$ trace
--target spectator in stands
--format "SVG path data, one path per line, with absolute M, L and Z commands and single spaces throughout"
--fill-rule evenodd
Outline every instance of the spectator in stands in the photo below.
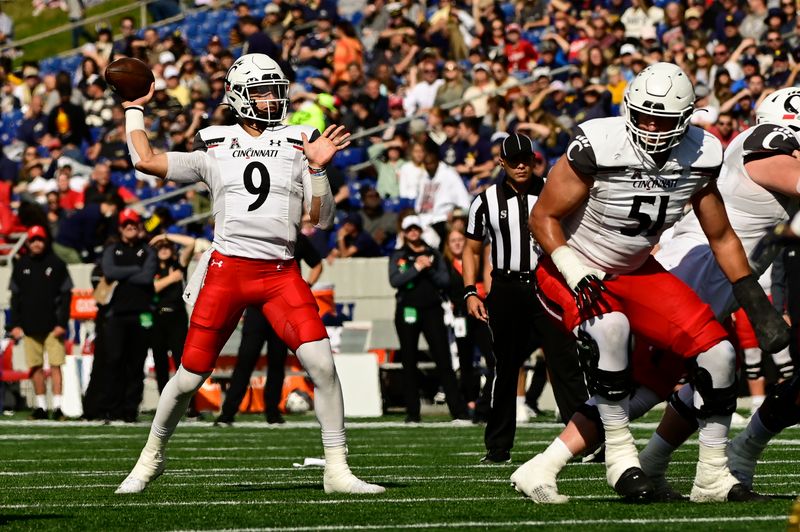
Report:
M 352 81 L 347 70 L 351 65 L 356 64 L 363 68 L 364 58 L 364 47 L 359 39 L 353 26 L 349 21 L 342 19 L 337 22 L 333 29 L 333 35 L 334 39 L 332 59 L 333 75 L 331 82 L 334 83 L 340 80 Z M 380 114 L 382 118 L 386 116 L 385 114 Z
M 464 91 L 463 98 L 473 106 L 475 111 L 475 116 L 483 118 L 486 114 L 488 109 L 488 99 L 491 93 L 497 88 L 491 76 L 491 71 L 488 64 L 482 62 L 473 66 L 472 71 L 472 84 Z
M 360 193 L 363 207 L 358 214 L 362 217 L 364 231 L 370 235 L 377 244 L 379 246 L 385 249 L 386 244 L 391 242 L 396 235 L 398 218 L 396 213 L 386 211 L 383 206 L 383 202 L 379 193 L 376 189 L 369 185 L 366 185 L 361 188 Z
M 105 336 L 107 353 L 107 365 L 109 372 L 106 382 L 110 417 L 128 422 L 136 422 L 143 392 L 143 367 L 149 346 L 154 323 L 153 312 L 154 280 L 158 265 L 156 252 L 140 236 L 142 232 L 140 215 L 131 209 L 124 209 L 119 216 L 119 241 L 108 245 L 103 249 L 102 264 L 103 275 L 111 283 L 117 283 L 106 311 Z
M 391 286 L 397 290 L 396 301 L 395 324 L 400 343 L 400 353 L 403 370 L 404 390 L 407 423 L 420 422 L 420 404 L 417 363 L 419 334 L 423 333 L 428 343 L 430 356 L 436 364 L 444 391 L 451 416 L 455 419 L 468 419 L 467 408 L 459 391 L 457 381 L 452 368 L 447 331 L 445 327 L 440 292 L 448 287 L 450 282 L 447 266 L 440 253 L 422 240 L 422 223 L 417 216 L 407 216 L 402 222 L 404 245 L 391 256 L 389 263 L 389 278 Z
M 406 163 L 404 156 L 408 142 L 407 136 L 401 132 L 396 132 L 392 140 L 385 142 L 372 142 L 367 149 L 368 158 L 375 168 L 377 173 L 377 193 L 384 198 L 397 198 L 399 194 L 399 170 Z
M 400 198 L 415 200 L 418 196 L 423 180 L 427 179 L 425 170 L 423 164 L 425 156 L 425 148 L 423 143 L 415 141 L 411 143 L 409 151 L 409 160 L 400 167 L 398 174 L 398 186 Z
M 242 50 L 242 54 L 253 53 L 262 53 L 272 57 L 278 57 L 281 53 L 276 43 L 271 40 L 269 36 L 261 31 L 260 22 L 254 17 L 250 16 L 246 16 L 239 19 L 239 25 L 241 33 L 245 41 Z
M 723 148 L 727 148 L 731 141 L 737 136 L 739 132 L 736 128 L 734 123 L 734 119 L 731 113 L 723 111 L 719 113 L 715 123 L 708 128 L 709 132 L 718 138 L 722 144 Z
M 444 80 L 438 77 L 436 62 L 431 59 L 426 59 L 417 67 L 411 69 L 411 79 L 410 88 L 403 102 L 407 117 L 428 112 L 434 105 L 436 94 L 440 86 L 444 84 Z
M 17 131 L 17 139 L 28 145 L 37 145 L 45 134 L 47 134 L 47 118 L 43 111 L 43 96 L 38 94 L 32 96 L 23 121 Z
M 85 17 L 85 8 L 82 0 L 66 0 L 68 8 L 68 16 L 70 23 L 75 25 L 72 29 L 72 47 L 76 49 L 79 45 L 81 37 L 90 43 L 94 41 L 94 37 L 90 34 L 81 23 Z
M 508 71 L 511 73 L 526 73 L 530 71 L 531 65 L 535 65 L 538 58 L 538 54 L 532 44 L 527 40 L 521 37 L 521 26 L 515 22 L 507 26 L 505 30 L 505 47 L 503 56 L 508 62 Z
M 29 105 L 33 96 L 44 94 L 45 88 L 41 79 L 38 67 L 34 64 L 28 64 L 22 69 L 23 79 L 23 83 L 19 84 L 14 90 L 14 94 L 18 100 L 23 111 L 27 111 Z
M 73 285 L 65 263 L 52 253 L 47 232 L 41 225 L 28 228 L 26 242 L 27 253 L 19 257 L 13 265 L 9 287 L 11 294 L 10 316 L 6 328 L 14 339 L 23 341 L 26 359 L 34 389 L 36 406 L 31 415 L 31 419 L 47 419 L 47 412 L 45 375 L 43 369 L 45 351 L 51 369 L 52 399 L 52 420 L 66 420 L 62 410 L 62 376 L 61 367 L 65 361 L 65 349 L 64 342 L 67 336 L 71 292 Z
M 472 420 L 484 420 L 489 408 L 488 401 L 480 413 L 476 408 L 480 386 L 480 380 L 476 368 L 476 354 L 484 359 L 489 367 L 494 368 L 489 330 L 486 324 L 468 314 L 464 298 L 465 292 L 462 274 L 463 268 L 462 257 L 466 239 L 462 230 L 451 230 L 448 234 L 444 254 L 449 270 L 450 280 L 447 292 L 454 318 L 453 329 L 459 357 L 459 387 L 469 409 L 477 411 Z M 486 293 L 483 281 L 475 284 L 480 297 L 485 299 Z M 491 379 L 487 379 L 486 387 L 491 389 Z
M 350 213 L 342 222 L 340 227 L 336 233 L 336 240 L 335 245 L 328 255 L 326 260 L 331 264 L 338 258 L 361 257 L 376 257 L 381 255 L 381 251 L 379 246 L 368 232 L 364 231 L 363 220 L 360 214 L 356 213 Z
M 150 244 L 155 250 L 158 262 L 154 280 L 154 288 L 156 296 L 156 306 L 154 315 L 152 337 L 152 346 L 156 376 L 159 392 L 161 392 L 169 379 L 169 368 L 168 359 L 171 354 L 175 368 L 179 367 L 188 325 L 188 317 L 182 297 L 189 263 L 193 257 L 195 245 L 195 239 L 186 235 L 163 233 L 151 239 Z M 177 246 L 181 246 L 179 252 Z
M 14 23 L 10 16 L 8 15 L 0 9 L 0 44 L 4 44 L 13 38 L 14 34 Z
M 437 107 L 457 101 L 461 99 L 469 84 L 464 78 L 462 67 L 455 61 L 449 60 L 445 62 L 443 69 L 444 82 L 438 89 L 433 103 Z
M 467 210 L 471 201 L 471 197 L 457 171 L 452 167 L 440 161 L 439 154 L 439 146 L 429 140 L 424 146 L 424 156 L 423 163 L 424 173 L 421 180 L 419 191 L 415 204 L 415 208 L 423 225 L 423 237 L 428 244 L 437 247 L 443 247 L 446 239 L 446 223 L 452 210 L 457 207 Z
M 456 159 L 455 169 L 464 180 L 477 181 L 487 177 L 495 165 L 491 153 L 490 141 L 480 137 L 480 117 L 464 117 L 458 125 L 458 138 L 461 142 L 461 158 Z
M 792 73 L 792 72 L 789 68 L 789 54 L 783 49 L 774 50 L 772 57 L 772 64 L 767 73 L 766 86 L 775 89 L 784 87 Z
M 509 75 L 509 65 L 508 61 L 503 55 L 494 59 L 490 66 L 493 80 L 498 89 L 504 89 L 498 95 L 508 101 L 515 99 L 521 92 L 519 78 Z M 523 75 L 527 76 L 528 71 L 525 71 Z
M 66 149 L 78 151 L 84 141 L 90 143 L 92 139 L 86 121 L 86 116 L 82 107 L 71 102 L 72 87 L 58 86 L 58 92 L 60 100 L 57 106 L 53 108 L 48 117 L 48 133 L 58 138 Z
M 283 16 L 281 10 L 281 6 L 275 2 L 271 2 L 265 6 L 264 18 L 261 22 L 262 31 L 269 36 L 272 41 L 276 43 L 280 43 L 284 32 L 282 21 Z M 232 40 L 230 45 L 233 45 Z
M 90 128 L 102 128 L 110 124 L 113 117 L 112 110 L 115 105 L 114 99 L 108 91 L 108 88 L 103 78 L 99 74 L 94 74 L 87 79 L 86 95 L 86 99 L 83 104 L 83 108 L 86 115 L 86 125 Z
M 77 264 L 83 262 L 93 262 L 96 254 L 96 248 L 104 243 L 109 236 L 113 234 L 114 226 L 112 218 L 117 212 L 117 203 L 113 195 L 106 193 L 98 203 L 88 204 L 83 208 L 67 214 L 60 222 L 57 236 L 53 244 L 53 250 L 58 257 L 68 264 Z
M 84 191 L 84 204 L 101 203 L 107 195 L 111 195 L 119 209 L 121 210 L 125 202 L 121 188 L 110 182 L 110 168 L 108 164 L 104 162 L 100 162 L 95 165 L 91 175 L 91 180 Z M 127 198 L 132 194 L 128 191 L 123 192 Z
M 181 105 L 179 101 L 170 95 L 167 91 L 167 85 L 165 80 L 159 78 L 155 80 L 155 92 L 153 98 L 149 103 L 150 111 L 155 115 L 162 118 L 167 117 L 175 117 L 181 109 Z
M 84 207 L 84 196 L 83 192 L 72 189 L 70 185 L 70 172 L 62 170 L 57 173 L 56 182 L 59 205 L 63 211 L 70 212 Z
M 267 380 L 263 391 L 266 421 L 270 424 L 283 424 L 285 421 L 279 410 L 285 376 L 285 365 L 287 354 L 287 346 L 279 339 L 259 308 L 250 306 L 245 310 L 239 347 L 236 362 L 229 387 L 226 392 L 220 415 L 215 421 L 214 426 L 232 426 L 234 419 L 250 383 L 250 379 L 265 343 L 267 344 Z M 299 267 L 301 261 L 306 263 L 310 268 L 305 279 L 309 286 L 314 285 L 320 277 L 323 267 L 321 258 L 308 238 L 299 233 L 294 258 Z

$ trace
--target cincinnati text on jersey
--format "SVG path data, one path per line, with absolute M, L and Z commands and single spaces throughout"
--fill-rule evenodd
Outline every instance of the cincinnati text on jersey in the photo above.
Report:
M 632 174 L 633 184 L 633 188 L 638 189 L 651 190 L 655 188 L 668 189 L 677 187 L 678 182 L 678 178 L 665 178 L 651 175 L 643 176 L 641 172 L 636 171 Z
M 232 157 L 236 158 L 241 157 L 248 159 L 254 157 L 276 157 L 278 154 L 278 150 L 272 149 L 261 149 L 248 148 L 244 149 L 232 150 Z

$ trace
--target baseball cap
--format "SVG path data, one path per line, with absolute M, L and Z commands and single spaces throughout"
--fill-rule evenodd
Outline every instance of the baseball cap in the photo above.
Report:
M 477 72 L 479 70 L 483 70 L 489 73 L 491 72 L 489 66 L 485 63 L 481 62 L 476 64 L 472 67 L 473 72 Z
M 692 7 L 686 10 L 684 18 L 687 20 L 691 18 L 695 18 L 699 19 L 702 18 L 702 10 L 697 7 Z
M 166 89 L 166 82 L 165 80 L 161 78 L 157 78 L 154 83 L 154 89 L 155 91 L 164 90 Z
M 738 23 L 735 16 L 733 15 L 727 15 L 724 20 L 724 26 L 738 26 Z
M 518 159 L 524 157 L 533 157 L 535 152 L 532 140 L 526 135 L 515 133 L 504 139 L 501 149 L 501 156 L 506 160 Z
M 393 95 L 388 97 L 388 104 L 389 108 L 402 108 L 403 104 L 403 98 L 399 96 Z
M 559 80 L 555 80 L 550 83 L 549 87 L 554 91 L 561 91 L 566 92 L 566 86 L 563 82 Z
M 773 58 L 773 62 L 776 61 L 788 61 L 788 55 L 786 51 L 782 49 L 778 49 L 774 51 Z
M 159 63 L 164 64 L 174 63 L 176 61 L 175 57 L 173 53 L 169 51 L 164 51 L 159 54 Z
M 630 43 L 626 43 L 621 46 L 620 51 L 620 56 L 629 55 L 635 54 L 637 51 L 637 47 Z
M 754 56 L 743 56 L 742 60 L 741 61 L 742 66 L 746 66 L 750 65 L 752 66 L 759 67 L 760 65 L 757 58 Z
M 120 212 L 118 222 L 120 226 L 124 225 L 131 222 L 136 223 L 140 223 L 141 219 L 140 215 L 134 210 L 130 208 L 125 208 Z
M 23 73 L 23 78 L 34 77 L 39 77 L 39 70 L 37 67 L 33 66 L 27 66 L 23 68 L 22 75 Z
M 265 14 L 279 14 L 280 12 L 280 8 L 277 4 L 273 3 L 271 3 L 266 6 L 265 10 Z
M 422 223 L 420 217 L 416 215 L 411 215 L 404 218 L 402 222 L 401 226 L 403 230 L 407 230 L 412 227 L 416 227 L 422 230 Z
M 550 68 L 546 66 L 541 66 L 535 68 L 532 73 L 533 78 L 537 80 L 540 78 L 544 77 L 549 79 L 551 74 Z
M 37 238 L 44 240 L 47 240 L 47 233 L 44 227 L 37 225 L 28 228 L 27 233 L 27 240 L 30 241 Z
M 164 80 L 169 79 L 173 77 L 179 77 L 180 73 L 180 71 L 175 67 L 171 65 L 164 69 Z
M 443 119 L 442 123 L 443 127 L 449 127 L 447 126 L 457 127 L 458 125 L 458 121 L 452 116 L 448 116 Z
M 360 230 L 363 226 L 363 220 L 360 214 L 356 213 L 350 213 L 342 220 L 342 224 L 349 223 L 355 226 Z
M 507 33 L 514 32 L 521 33 L 521 28 L 519 24 L 515 23 L 511 23 L 506 27 L 506 31 Z
M 208 44 L 208 45 L 215 44 L 220 44 L 221 46 L 221 40 L 219 36 L 218 35 L 214 35 L 209 39 Z

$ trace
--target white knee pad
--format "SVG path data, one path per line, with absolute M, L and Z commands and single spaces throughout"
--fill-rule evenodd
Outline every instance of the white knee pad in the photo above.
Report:
M 598 357 L 597 368 L 607 372 L 615 372 L 624 371 L 628 366 L 628 360 L 630 333 L 630 324 L 628 319 L 622 312 L 611 312 L 601 316 L 593 318 L 582 323 L 579 327 L 581 332 L 587 335 L 594 342 Z
M 706 351 L 698 355 L 696 359 L 698 367 L 707 371 L 711 376 L 711 382 L 714 389 L 718 389 L 727 388 L 733 385 L 735 381 L 736 361 L 736 356 L 734 348 L 728 340 L 723 340 Z
M 211 372 L 200 374 L 192 372 L 186 369 L 181 365 L 176 372 L 174 378 L 177 385 L 177 391 L 181 394 L 192 394 L 201 387 L 211 373 Z

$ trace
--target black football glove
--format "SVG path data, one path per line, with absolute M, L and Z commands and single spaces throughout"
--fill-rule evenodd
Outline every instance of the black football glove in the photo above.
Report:
M 604 306 L 610 309 L 610 306 L 602 299 L 602 293 L 607 290 L 602 280 L 596 274 L 589 274 L 582 278 L 574 288 L 575 294 L 575 298 L 580 314 L 584 315 L 590 313 L 592 309 L 596 307 L 603 311 Z
M 785 321 L 772 306 L 763 290 L 760 286 L 755 275 L 751 274 L 732 284 L 734 296 L 745 312 L 752 325 L 760 347 L 765 353 L 775 353 L 786 347 L 791 341 L 790 329 Z

